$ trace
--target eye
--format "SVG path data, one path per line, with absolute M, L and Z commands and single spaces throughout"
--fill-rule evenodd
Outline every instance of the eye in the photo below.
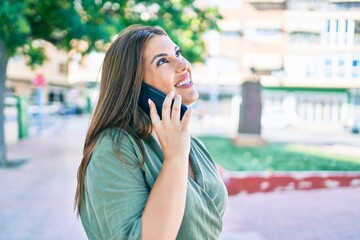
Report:
M 158 60 L 156 64 L 157 67 L 163 64 L 168 62 L 166 58 L 162 58 Z
M 175 54 L 177 58 L 178 57 L 181 55 L 181 51 L 182 50 L 178 49 Z

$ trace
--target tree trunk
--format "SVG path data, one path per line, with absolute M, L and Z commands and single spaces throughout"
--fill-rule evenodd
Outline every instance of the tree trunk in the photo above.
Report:
M 261 135 L 261 85 L 259 80 L 255 81 L 245 81 L 242 85 L 242 102 L 240 108 L 240 113 L 238 133 L 243 134 L 252 134 Z
M 0 38 L 0 167 L 4 167 L 7 163 L 6 152 L 6 146 L 5 141 L 4 126 L 5 122 L 4 121 L 4 95 L 5 91 L 6 71 L 7 67 L 8 59 L 6 51 L 6 47 L 2 40 Z
M 242 85 L 242 102 L 240 108 L 240 115 L 239 122 L 238 135 L 233 139 L 233 143 L 238 146 L 261 146 L 266 144 L 266 139 L 265 141 L 261 136 L 261 85 L 258 76 L 254 75 L 249 81 L 245 81 Z

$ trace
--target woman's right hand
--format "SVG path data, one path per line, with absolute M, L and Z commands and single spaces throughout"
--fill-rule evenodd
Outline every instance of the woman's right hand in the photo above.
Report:
M 171 110 L 172 101 L 174 97 L 174 93 L 172 90 L 166 97 L 163 103 L 162 112 L 162 121 L 157 112 L 154 102 L 149 99 L 150 112 L 150 116 L 153 126 L 158 138 L 163 151 L 164 159 L 178 158 L 187 160 L 190 150 L 190 135 L 189 128 L 191 113 L 191 109 L 187 109 L 181 121 L 180 118 L 181 100 L 181 96 L 179 95 L 176 96 Z
M 142 217 L 142 239 L 175 239 L 178 233 L 185 211 L 187 187 L 188 170 L 190 146 L 189 121 L 190 123 L 191 110 L 186 111 L 180 122 L 181 96 L 176 96 L 173 106 L 171 107 L 174 96 L 173 91 L 166 96 L 163 104 L 162 113 L 162 121 L 157 113 L 155 104 L 149 99 L 150 111 L 150 115 L 154 130 L 158 138 L 163 151 L 164 159 L 162 167 L 150 192 Z

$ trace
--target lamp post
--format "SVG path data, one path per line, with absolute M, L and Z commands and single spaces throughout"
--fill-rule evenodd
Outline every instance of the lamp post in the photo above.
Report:
M 43 106 L 43 88 L 46 82 L 44 77 L 42 74 L 38 74 L 35 78 L 33 83 L 36 88 L 36 102 L 38 109 L 36 116 L 37 133 L 40 134 L 42 130 L 42 118 L 43 118 L 42 114 Z

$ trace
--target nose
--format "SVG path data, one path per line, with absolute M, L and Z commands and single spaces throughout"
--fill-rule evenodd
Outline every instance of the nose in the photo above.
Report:
M 190 63 L 184 58 L 179 58 L 177 62 L 177 71 L 181 73 L 182 72 L 187 71 L 188 67 L 189 69 L 189 65 Z

